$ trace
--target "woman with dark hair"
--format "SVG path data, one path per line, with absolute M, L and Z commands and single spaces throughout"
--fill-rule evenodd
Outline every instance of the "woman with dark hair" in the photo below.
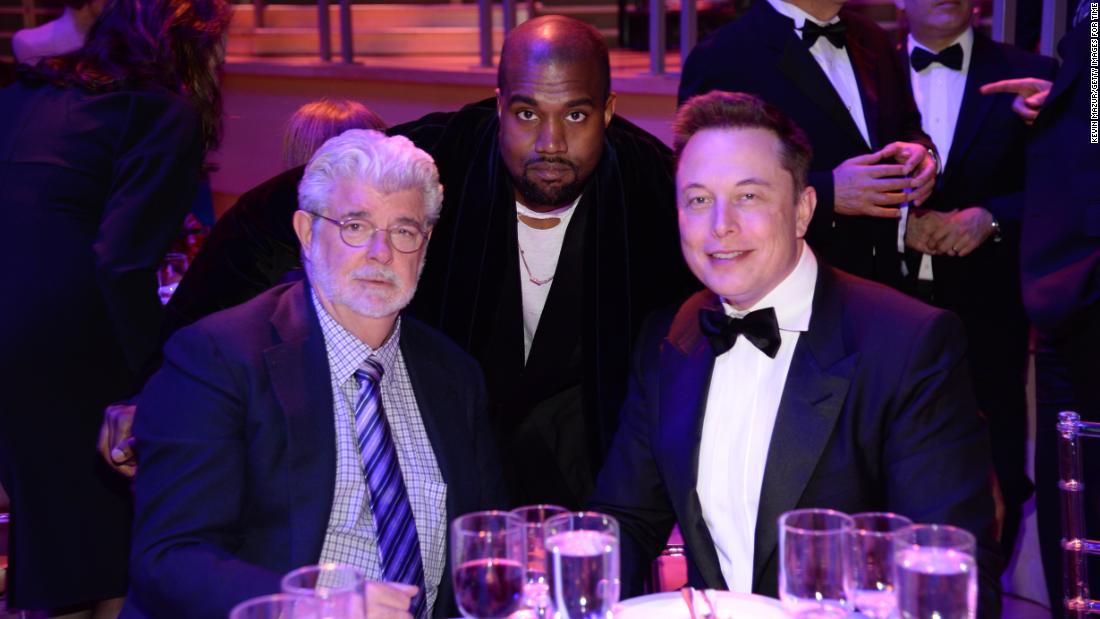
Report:
M 126 589 L 131 505 L 128 483 L 98 458 L 96 437 L 104 406 L 135 394 L 157 354 L 162 311 L 157 294 L 156 270 L 188 210 L 205 154 L 219 143 L 221 108 L 218 74 L 229 16 L 227 0 L 107 0 L 82 49 L 21 68 L 16 83 L 0 91 L 0 207 L 8 232 L 0 239 L 0 277 L 7 289 L 0 312 L 0 481 L 12 497 L 8 608 L 45 610 L 51 617 L 115 617 Z

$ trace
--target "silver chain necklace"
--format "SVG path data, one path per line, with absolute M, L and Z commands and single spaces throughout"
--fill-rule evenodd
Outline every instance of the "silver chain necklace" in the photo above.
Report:
M 530 282 L 537 286 L 543 286 L 553 281 L 554 277 L 552 274 L 549 278 L 541 279 L 534 276 L 526 260 L 524 249 L 520 245 L 519 249 L 521 256 L 521 261 L 527 273 L 528 279 Z

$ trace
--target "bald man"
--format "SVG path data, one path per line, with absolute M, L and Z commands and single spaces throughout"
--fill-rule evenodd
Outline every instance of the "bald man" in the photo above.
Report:
M 653 309 L 681 300 L 697 286 L 682 260 L 676 229 L 670 150 L 654 137 L 615 115 L 615 95 L 611 90 L 608 51 L 600 34 L 587 24 L 561 16 L 545 16 L 520 24 L 504 42 L 496 97 L 473 103 L 454 113 L 434 114 L 392 130 L 408 136 L 438 161 L 446 198 L 412 310 L 441 329 L 477 358 L 486 374 L 490 417 L 496 433 L 512 500 L 517 504 L 548 502 L 579 508 L 585 503 L 617 425 L 617 413 L 624 396 L 631 348 L 642 318 Z

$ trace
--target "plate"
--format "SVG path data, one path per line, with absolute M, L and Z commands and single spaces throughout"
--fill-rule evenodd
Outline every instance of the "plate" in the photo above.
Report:
M 753 594 L 708 590 L 708 595 L 715 604 L 717 611 L 718 619 L 789 619 L 790 617 L 778 600 Z M 615 619 L 689 619 L 688 609 L 679 591 L 641 596 L 623 601 L 616 608 Z M 701 594 L 697 592 L 695 598 L 695 608 L 697 617 L 702 618 L 704 612 L 709 610 Z

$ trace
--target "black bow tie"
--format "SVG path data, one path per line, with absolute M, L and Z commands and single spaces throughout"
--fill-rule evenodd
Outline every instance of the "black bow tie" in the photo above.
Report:
M 742 318 L 729 317 L 722 310 L 700 310 L 699 317 L 701 330 L 707 337 L 717 357 L 732 348 L 738 335 L 742 335 L 765 354 L 774 359 L 779 349 L 781 341 L 777 320 L 774 309 L 769 307 L 751 312 Z
M 842 20 L 835 23 L 827 24 L 823 26 L 807 19 L 801 29 L 803 42 L 807 48 L 811 48 L 820 37 L 825 37 L 835 48 L 842 49 L 845 47 L 845 26 Z
M 937 62 L 946 67 L 957 71 L 961 70 L 963 59 L 963 51 L 961 45 L 957 43 L 936 54 L 931 52 L 923 48 L 914 46 L 910 59 L 914 70 L 920 72 L 932 64 Z

